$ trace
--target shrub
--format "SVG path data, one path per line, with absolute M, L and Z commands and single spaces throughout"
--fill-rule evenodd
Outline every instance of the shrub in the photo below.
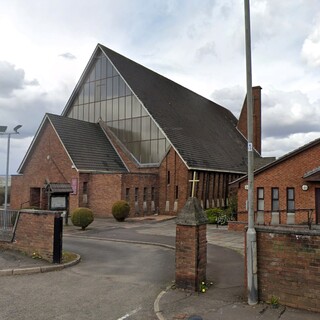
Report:
M 230 215 L 227 209 L 225 210 L 218 208 L 210 208 L 212 209 L 207 209 L 205 212 L 207 216 L 208 220 L 208 223 L 212 224 L 225 225 L 227 224 L 230 219 Z
M 112 214 L 117 221 L 122 222 L 129 216 L 130 211 L 130 207 L 128 203 L 129 202 L 123 201 L 125 200 L 121 200 L 116 202 L 115 202 L 112 207 Z
M 77 226 L 82 228 L 82 230 L 85 230 L 86 227 L 91 224 L 94 220 L 93 212 L 89 208 L 79 207 L 72 212 L 71 216 L 71 220 L 74 226 Z
M 208 223 L 212 224 L 216 224 L 219 216 L 223 214 L 224 211 L 222 209 L 216 208 L 206 209 L 205 212 L 206 214 L 208 219 Z

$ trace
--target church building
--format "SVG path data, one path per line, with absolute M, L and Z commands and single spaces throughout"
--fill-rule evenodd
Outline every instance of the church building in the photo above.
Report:
M 195 196 L 200 200 L 204 208 L 228 206 L 229 196 L 229 183 L 245 175 L 247 171 L 246 109 L 245 102 L 239 120 L 227 109 L 158 74 L 98 43 L 61 115 L 45 114 L 32 142 L 18 170 L 18 175 L 12 176 L 11 208 L 36 207 L 43 209 L 67 209 L 71 212 L 78 207 L 90 207 L 98 218 L 110 216 L 113 203 L 121 199 L 129 201 L 131 209 L 130 215 L 177 214 L 191 194 L 191 179 L 196 178 Z M 261 87 L 255 87 L 253 91 L 254 100 L 255 128 L 254 140 L 255 154 L 255 164 L 262 165 L 270 160 L 261 158 Z

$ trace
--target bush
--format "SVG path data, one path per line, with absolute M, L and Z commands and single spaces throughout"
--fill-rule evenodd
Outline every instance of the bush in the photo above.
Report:
M 213 224 L 217 224 L 218 217 L 223 214 L 223 210 L 218 208 L 213 208 L 205 210 L 206 216 L 207 214 L 208 223 Z
M 212 208 L 210 209 L 205 210 L 208 220 L 208 223 L 211 224 L 226 225 L 230 219 L 230 215 L 227 209 L 225 210 L 218 208 Z
M 94 220 L 93 212 L 89 208 L 79 207 L 72 212 L 71 216 L 71 220 L 74 226 L 77 226 L 82 228 L 82 230 L 86 230 L 84 229 L 91 224 Z
M 128 203 L 129 202 L 123 201 L 125 200 L 121 200 L 116 202 L 115 202 L 112 207 L 112 214 L 117 221 L 122 222 L 129 216 L 130 211 L 130 207 Z

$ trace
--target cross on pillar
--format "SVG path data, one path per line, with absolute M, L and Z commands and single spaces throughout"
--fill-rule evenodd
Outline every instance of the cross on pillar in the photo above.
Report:
M 196 179 L 196 171 L 194 171 L 193 174 L 193 179 L 188 181 L 192 183 L 192 190 L 191 197 L 194 197 L 195 187 L 195 183 L 199 182 L 200 181 Z

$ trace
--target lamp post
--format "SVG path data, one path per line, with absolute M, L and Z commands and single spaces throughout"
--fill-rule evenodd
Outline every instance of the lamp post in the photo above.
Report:
M 8 196 L 8 188 L 9 168 L 9 164 L 10 144 L 10 139 L 12 134 L 19 134 L 18 130 L 23 126 L 21 125 L 17 125 L 13 130 L 13 132 L 6 132 L 7 128 L 7 126 L 0 126 L 0 135 L 6 135 L 8 136 L 7 145 L 7 155 L 6 170 L 5 189 L 5 199 L 4 208 L 3 225 L 3 229 L 6 230 L 7 226 L 7 216 Z
M 258 288 L 257 265 L 257 255 L 256 232 L 254 225 L 254 167 L 253 144 L 253 110 L 252 87 L 252 77 L 251 54 L 251 43 L 250 20 L 250 4 L 249 0 L 244 0 L 245 18 L 245 26 L 246 60 L 247 103 L 247 127 L 248 135 L 247 139 L 248 143 L 248 223 L 246 248 L 247 250 L 247 280 L 248 302 L 249 305 L 254 305 L 258 303 Z

